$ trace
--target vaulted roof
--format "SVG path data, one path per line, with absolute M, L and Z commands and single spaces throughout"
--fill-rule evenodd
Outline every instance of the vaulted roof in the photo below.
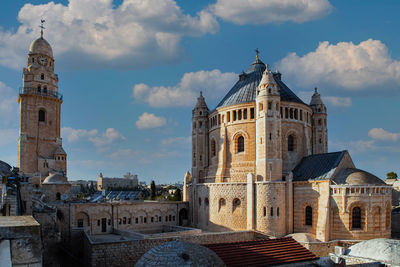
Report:
M 247 241 L 230 243 L 208 244 L 204 246 L 212 250 L 223 260 L 227 267 L 244 266 L 265 266 L 278 265 L 301 262 L 304 261 L 311 261 L 319 259 L 312 252 L 308 250 L 299 243 L 290 237 L 283 237 L 285 238 L 268 239 L 264 239 L 252 241 Z
M 246 71 L 239 75 L 239 80 L 225 96 L 222 100 L 217 106 L 217 108 L 228 106 L 236 104 L 245 103 L 255 101 L 257 88 L 262 78 L 262 75 L 266 68 L 266 66 L 261 60 L 257 58 L 250 66 Z M 281 101 L 295 102 L 303 104 L 305 103 L 281 81 L 281 73 L 277 72 L 272 74 L 279 87 L 280 91 Z

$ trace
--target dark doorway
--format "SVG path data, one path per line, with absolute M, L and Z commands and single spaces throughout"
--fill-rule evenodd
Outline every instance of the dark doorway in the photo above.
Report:
M 188 219 L 188 213 L 186 208 L 184 208 L 179 211 L 179 225 L 182 226 L 187 225 Z
M 106 218 L 102 218 L 101 220 L 102 232 L 106 232 L 107 230 L 107 223 L 106 225 L 107 221 Z

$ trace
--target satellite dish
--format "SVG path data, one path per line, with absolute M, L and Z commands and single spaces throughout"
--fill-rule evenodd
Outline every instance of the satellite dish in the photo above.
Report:
M 66 194 L 62 194 L 61 196 L 61 200 L 65 201 L 66 200 L 68 199 L 68 195 Z

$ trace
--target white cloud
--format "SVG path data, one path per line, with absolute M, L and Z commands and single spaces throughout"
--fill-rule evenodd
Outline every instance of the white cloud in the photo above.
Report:
M 400 85 L 400 61 L 392 59 L 385 44 L 378 40 L 369 39 L 358 44 L 354 44 L 351 42 L 342 42 L 335 44 L 330 44 L 326 41 L 319 44 L 318 48 L 314 51 L 299 57 L 296 53 L 290 53 L 277 64 L 280 70 L 293 82 L 301 86 L 308 87 L 327 85 L 332 85 L 355 91 L 378 86 L 381 88 L 382 84 L 386 83 Z
M 382 128 L 373 128 L 368 132 L 368 136 L 374 139 L 382 140 L 387 141 L 396 141 L 400 139 L 400 133 L 391 133 L 387 131 Z
M 149 129 L 161 127 L 165 125 L 166 123 L 166 119 L 163 117 L 159 117 L 151 113 L 144 112 L 139 118 L 136 123 L 137 128 L 141 130 L 144 129 Z
M 119 140 L 125 140 L 126 138 L 116 130 L 113 128 L 107 128 L 105 132 L 98 136 L 92 137 L 89 138 L 89 140 L 97 146 L 100 147 L 111 144 L 112 143 Z
M 171 145 L 181 147 L 186 147 L 190 148 L 191 143 L 192 141 L 192 137 L 190 136 L 186 137 L 174 137 L 168 138 L 161 140 L 161 144 L 165 146 L 169 146 Z
M 322 95 L 321 98 L 324 103 L 329 107 L 329 106 L 336 107 L 348 107 L 352 106 L 352 98 L 350 97 L 327 96 L 326 96 Z M 305 103 L 310 103 L 311 98 L 313 94 L 313 91 L 300 91 L 298 95 Z
M 210 9 L 218 16 L 225 20 L 238 24 L 256 24 L 277 23 L 281 23 L 289 21 L 297 23 L 301 23 L 307 21 L 314 20 L 329 14 L 333 8 L 328 0 L 257 0 L 218 0 L 216 4 L 210 6 Z
M 52 2 L 37 5 L 25 4 L 18 13 L 18 20 L 21 24 L 16 31 L 11 31 L 0 30 L 0 64 L 12 68 L 21 68 L 26 61 L 26 51 L 30 43 L 39 36 L 38 18 L 46 18 L 45 38 L 51 43 L 58 61 L 62 57 L 62 62 L 70 64 L 75 67 L 94 66 L 128 68 L 140 68 L 156 64 L 168 62 L 174 62 L 180 58 L 183 50 L 180 46 L 180 40 L 182 36 L 199 36 L 218 31 L 219 27 L 214 15 L 206 10 L 199 11 L 196 16 L 186 15 L 174 0 L 124 0 L 117 8 L 113 7 L 113 0 L 69 0 L 67 5 Z
M 345 97 L 329 96 L 325 96 L 327 97 L 322 97 L 323 101 L 325 101 L 328 106 L 331 105 L 331 106 L 340 107 L 348 107 L 352 106 L 352 101 L 351 97 Z
M 123 157 L 125 158 L 132 155 L 133 153 L 134 152 L 130 149 L 119 149 L 114 152 L 110 154 L 110 157 L 115 158 L 119 158 Z
M 90 130 L 82 129 L 74 129 L 71 127 L 63 127 L 61 130 L 61 134 L 63 138 L 65 138 L 68 142 L 72 142 L 77 141 L 80 139 L 90 137 L 96 136 L 98 134 L 98 130 L 94 129 Z
M 196 72 L 185 73 L 178 84 L 174 86 L 158 86 L 150 87 L 145 84 L 136 84 L 133 88 L 133 95 L 135 99 L 144 101 L 153 107 L 163 107 L 176 106 L 191 107 L 195 104 L 196 98 L 201 90 L 203 91 L 206 99 L 216 99 L 229 90 L 237 79 L 237 74 L 230 72 L 223 73 L 217 69 L 206 71 L 203 70 Z

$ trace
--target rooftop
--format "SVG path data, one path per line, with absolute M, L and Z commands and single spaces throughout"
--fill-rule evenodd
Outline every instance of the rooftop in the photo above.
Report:
M 259 59 L 257 58 L 250 66 L 247 71 L 239 75 L 239 80 L 226 95 L 222 100 L 217 106 L 217 108 L 228 106 L 241 103 L 245 103 L 255 101 L 257 88 L 262 78 L 263 73 L 266 69 L 266 65 Z M 276 71 L 273 76 L 279 88 L 282 101 L 295 102 L 305 104 L 301 99 L 282 82 L 280 73 Z
M 314 254 L 290 237 L 284 237 L 286 238 L 269 239 L 265 239 L 253 241 L 236 242 L 232 243 L 209 244 L 204 246 L 214 251 L 225 263 L 227 267 L 242 266 L 260 266 L 277 265 L 300 262 L 301 261 L 310 261 L 319 259 Z
M 4 216 L 0 217 L 0 227 L 17 227 L 36 226 L 40 226 L 40 224 L 31 216 Z

